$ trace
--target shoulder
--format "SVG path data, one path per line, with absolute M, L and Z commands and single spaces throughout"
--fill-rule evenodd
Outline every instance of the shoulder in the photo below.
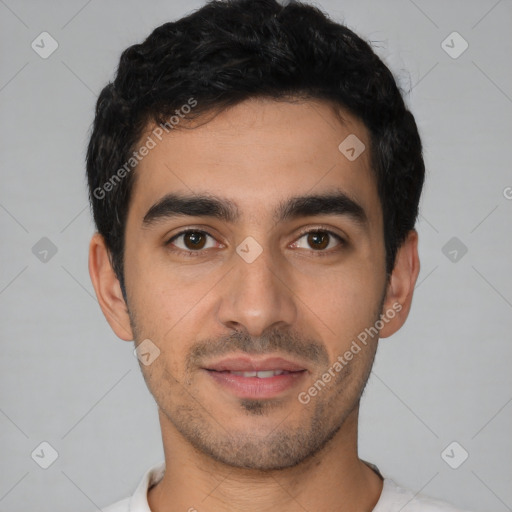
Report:
M 162 462 L 146 470 L 135 491 L 132 495 L 108 506 L 105 508 L 101 508 L 102 512 L 150 512 L 147 497 L 148 489 L 157 483 L 161 480 L 165 471 L 165 462 Z
M 373 512 L 469 512 L 443 501 L 429 497 L 423 494 L 415 493 L 398 485 L 391 479 L 385 477 L 381 496 Z
M 102 508 L 102 512 L 129 512 L 129 510 L 130 498 L 126 498 L 124 499 L 119 501 L 106 507 L 107 508 Z

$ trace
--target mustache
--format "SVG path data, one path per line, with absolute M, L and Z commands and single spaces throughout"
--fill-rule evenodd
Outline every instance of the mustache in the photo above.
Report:
M 261 337 L 254 338 L 244 331 L 236 331 L 228 336 L 216 339 L 210 338 L 194 345 L 189 352 L 187 365 L 189 369 L 200 366 L 203 361 L 212 357 L 225 355 L 235 352 L 241 352 L 252 355 L 260 355 L 277 352 L 293 355 L 305 360 L 324 366 L 329 364 L 329 356 L 323 344 L 314 339 L 304 338 L 297 332 L 275 330 Z

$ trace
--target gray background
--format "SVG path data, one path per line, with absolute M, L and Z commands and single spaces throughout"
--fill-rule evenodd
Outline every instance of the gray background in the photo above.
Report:
M 0 0 L 0 108 L 1 173 L 0 222 L 2 235 L 0 277 L 1 338 L 0 395 L 1 466 L 0 511 L 93 511 L 130 494 L 147 468 L 163 459 L 156 406 L 144 383 L 131 344 L 117 340 L 104 319 L 94 295 L 87 268 L 88 243 L 94 229 L 88 209 L 83 159 L 96 97 L 113 74 L 122 49 L 145 38 L 153 28 L 201 6 L 202 1 L 53 1 Z M 389 1 L 323 0 L 316 4 L 376 45 L 376 50 L 397 76 L 420 127 L 428 172 L 419 221 L 421 270 L 409 320 L 399 333 L 381 342 L 374 371 L 363 399 L 359 453 L 401 484 L 476 511 L 512 511 L 512 373 L 510 369 L 512 318 L 511 235 L 512 183 L 510 150 L 512 133 L 511 0 L 451 1 L 401 0 Z M 48 31 L 60 46 L 48 59 L 42 59 L 30 46 L 42 31 Z M 455 60 L 440 45 L 455 30 L 469 43 L 469 48 Z M 51 444 L 60 456 L 46 471 L 35 463 L 50 455 L 30 456 L 43 440 Z M 455 470 L 440 455 L 453 440 L 460 444 L 447 452 L 452 466 L 461 461 L 465 449 L 470 457 Z M 36 245 L 45 236 L 58 248 L 55 256 Z M 442 249 L 453 236 L 455 245 Z M 457 50 L 461 41 L 447 42 Z

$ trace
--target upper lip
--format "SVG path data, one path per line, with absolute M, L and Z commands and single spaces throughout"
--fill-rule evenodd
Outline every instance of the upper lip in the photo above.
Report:
M 221 371 L 239 371 L 243 372 L 248 371 L 258 371 L 281 370 L 292 372 L 305 370 L 305 367 L 300 364 L 281 357 L 274 357 L 258 358 L 246 356 L 240 356 L 236 357 L 228 357 L 213 363 L 207 365 L 204 368 L 208 370 Z

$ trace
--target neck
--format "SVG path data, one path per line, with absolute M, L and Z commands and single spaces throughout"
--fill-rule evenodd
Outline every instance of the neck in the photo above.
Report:
M 295 467 L 272 471 L 247 470 L 225 465 L 196 450 L 179 434 L 163 413 L 159 411 L 165 455 L 166 469 L 163 479 L 148 492 L 148 502 L 152 512 L 198 511 L 233 512 L 241 510 L 252 512 L 274 509 L 278 505 L 281 512 L 294 512 L 301 509 L 343 512 L 371 511 L 379 499 L 382 489 L 382 479 L 357 457 L 357 431 L 358 407 L 347 418 L 338 432 L 318 453 Z

